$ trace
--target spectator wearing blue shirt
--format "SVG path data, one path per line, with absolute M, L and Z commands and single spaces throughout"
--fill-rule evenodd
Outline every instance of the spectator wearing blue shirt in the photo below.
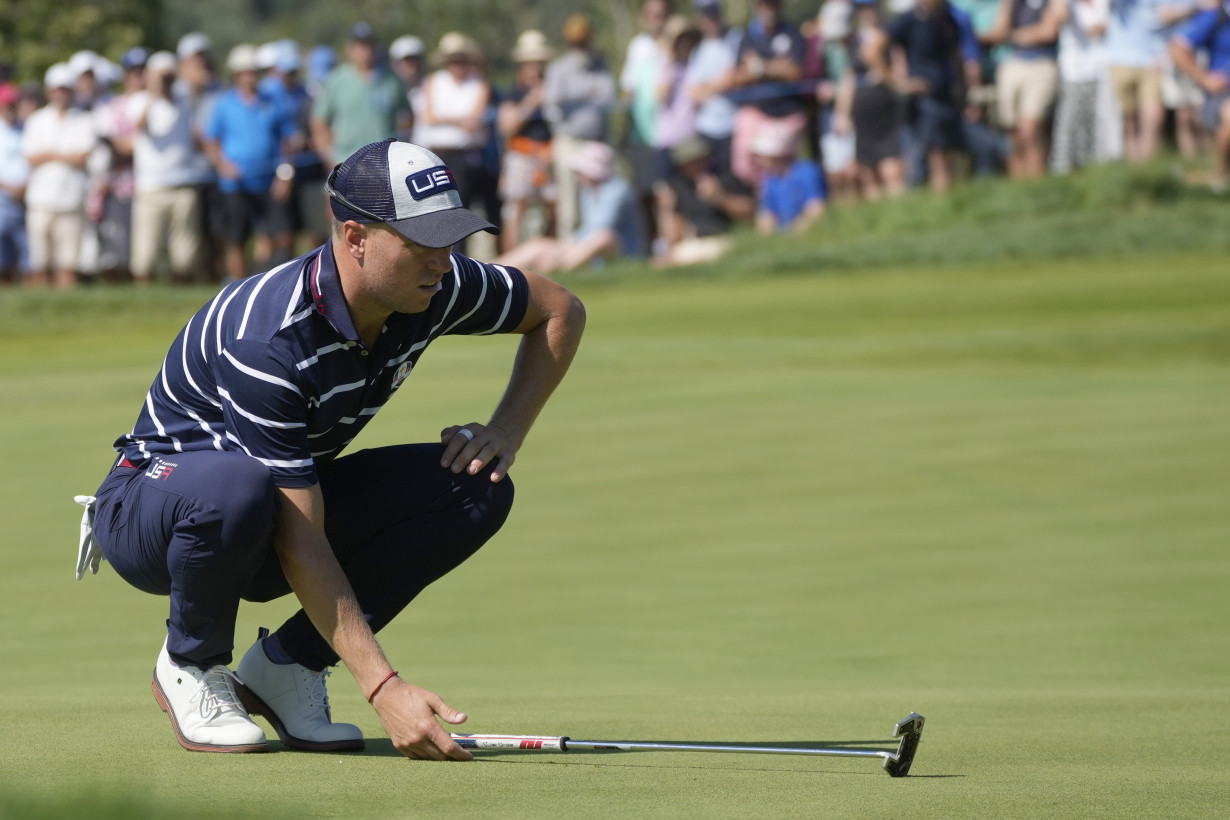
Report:
M 259 75 L 255 47 L 242 43 L 234 48 L 227 59 L 234 86 L 219 96 L 204 134 L 206 150 L 219 175 L 225 218 L 225 269 L 231 279 L 245 278 L 248 271 L 244 245 L 254 232 L 269 239 L 272 257 L 265 261 L 274 263 L 290 258 L 293 226 L 287 219 L 287 209 L 273 204 L 288 202 L 294 177 L 293 166 L 285 162 L 284 143 L 292 134 L 292 128 L 279 106 L 258 92 Z
M 11 283 L 19 281 L 28 267 L 25 224 L 25 212 L 23 201 L 29 168 L 21 149 L 21 126 L 17 119 L 18 90 L 11 83 L 0 83 L 0 282 Z
M 789 230 L 803 231 L 825 213 L 826 190 L 822 172 L 816 162 L 798 158 L 793 138 L 788 132 L 770 129 L 760 132 L 753 143 L 752 149 L 760 179 L 755 227 L 760 234 L 768 234 Z
M 981 52 L 968 15 L 945 0 L 920 0 L 914 8 L 891 21 L 888 27 L 892 67 L 897 87 L 905 89 L 911 96 L 910 127 L 910 147 L 917 156 L 911 158 L 915 166 L 925 165 L 927 177 L 933 190 L 944 191 L 951 186 L 951 168 L 947 151 L 969 145 L 965 119 L 974 115 L 967 105 L 967 89 L 978 84 L 981 70 Z
M 1218 8 L 1202 12 L 1189 21 L 1170 42 L 1170 54 L 1176 66 L 1198 83 L 1207 95 L 1202 111 L 1205 126 L 1215 137 L 1216 167 L 1215 190 L 1225 191 L 1230 170 L 1230 9 L 1224 4 Z M 1196 60 L 1196 52 L 1202 50 L 1208 53 L 1207 69 Z

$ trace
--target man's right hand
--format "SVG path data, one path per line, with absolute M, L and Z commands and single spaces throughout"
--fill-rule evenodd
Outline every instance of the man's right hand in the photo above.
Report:
M 382 725 L 396 748 L 411 759 L 451 760 L 471 760 L 473 756 L 455 742 L 438 722 L 437 717 L 449 724 L 458 725 L 467 721 L 467 715 L 454 709 L 434 693 L 394 677 L 381 688 L 372 701 Z

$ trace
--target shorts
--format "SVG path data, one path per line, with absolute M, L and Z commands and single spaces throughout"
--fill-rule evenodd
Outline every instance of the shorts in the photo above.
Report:
M 1161 71 L 1160 82 L 1160 90 L 1162 103 L 1166 109 L 1174 110 L 1188 108 L 1199 108 L 1205 100 L 1205 94 L 1195 80 L 1169 62 Z
M 50 270 L 77 270 L 80 260 L 80 248 L 86 222 L 84 211 L 53 212 L 28 208 L 26 216 L 31 271 L 39 272 Z
M 7 200 L 0 200 L 0 271 L 25 271 L 29 265 L 25 219 L 25 212 L 22 207 Z
M 1230 115 L 1230 111 L 1226 111 L 1230 104 L 1230 92 L 1223 93 L 1206 99 L 1201 109 L 1201 118 L 1203 124 L 1210 134 L 1215 134 Z
M 956 149 L 964 145 L 962 129 L 963 114 L 952 103 L 927 97 L 916 98 L 913 126 L 914 135 L 918 143 L 917 148 L 923 151 Z
M 1156 67 L 1110 66 L 1112 86 L 1122 114 L 1128 116 L 1136 114 L 1140 109 L 1149 107 L 1156 108 L 1162 106 L 1161 71 Z
M 901 125 L 900 98 L 887 84 L 857 87 L 854 95 L 851 116 L 855 133 L 855 158 L 860 165 L 866 168 L 875 168 L 883 161 L 901 157 L 900 130 Z
M 267 193 L 240 192 L 224 192 L 222 196 L 225 225 L 224 239 L 230 244 L 243 244 L 255 233 L 266 236 L 294 231 L 293 199 L 282 202 L 276 201 Z
M 546 150 L 533 153 L 523 152 L 510 148 L 503 154 L 499 186 L 500 195 L 506 200 L 520 201 L 535 198 L 550 203 L 556 199 L 556 187 L 553 180 L 551 155 L 549 144 L 543 144 Z
M 1019 120 L 1043 121 L 1047 116 L 1057 97 L 1059 82 L 1059 74 L 1057 62 L 1047 59 L 1028 60 L 1008 57 L 999 66 L 996 79 L 997 99 L 997 112 L 1000 124 L 1007 128 L 1013 128 Z

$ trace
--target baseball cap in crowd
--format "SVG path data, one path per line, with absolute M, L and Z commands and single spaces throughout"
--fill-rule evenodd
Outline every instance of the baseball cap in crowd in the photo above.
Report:
M 335 168 L 325 183 L 325 191 L 330 198 L 331 211 L 336 219 L 366 224 L 383 223 L 412 241 L 430 248 L 448 248 L 481 229 L 497 235 L 500 229 L 463 207 L 453 174 L 436 154 L 418 145 L 390 139 L 364 146 Z
M 389 58 L 393 61 L 415 57 L 422 57 L 425 52 L 425 46 L 421 39 L 412 35 L 402 35 L 394 40 L 389 47 Z
M 259 70 L 259 65 L 257 49 L 253 44 L 238 44 L 230 52 L 227 59 L 227 68 L 232 74 Z
M 466 35 L 455 31 L 450 31 L 443 35 L 435 52 L 431 55 L 432 61 L 438 64 L 456 60 L 471 62 L 481 60 L 483 55 L 480 46 L 473 39 Z
M 174 73 L 177 68 L 178 62 L 174 54 L 168 51 L 158 51 L 151 55 L 146 64 L 146 70 L 155 73 Z
M 832 41 L 843 39 L 850 34 L 853 14 L 853 6 L 846 0 L 827 0 L 820 8 L 818 16 L 818 27 L 821 35 L 825 40 Z
M 180 61 L 199 54 L 206 54 L 212 49 L 212 42 L 208 36 L 200 32 L 191 32 L 182 36 L 178 42 L 176 52 Z
M 572 170 L 588 178 L 598 182 L 602 182 L 610 178 L 613 172 L 613 151 L 606 143 L 595 141 L 589 141 L 580 146 L 572 158 L 571 166 Z
M 67 64 L 74 77 L 79 77 L 86 73 L 96 73 L 97 66 L 101 58 L 94 52 L 90 50 L 83 50 L 77 52 L 72 55 Z
M 708 142 L 698 135 L 694 135 L 684 140 L 671 149 L 670 154 L 672 163 L 676 166 L 681 167 L 697 160 L 711 156 L 712 150 Z
M 374 29 L 370 24 L 364 21 L 355 23 L 351 30 L 350 37 L 350 41 L 358 41 L 373 42 L 375 38 Z
M 789 133 L 779 128 L 767 127 L 758 131 L 753 137 L 750 147 L 752 153 L 756 155 L 773 158 L 782 158 L 792 156 L 795 152 L 794 140 Z
M 717 19 L 722 17 L 722 12 L 720 0 L 694 0 L 694 8 L 697 13 L 704 16 Z
M 512 60 L 517 63 L 530 62 L 546 62 L 554 58 L 554 51 L 548 43 L 544 34 L 540 30 L 531 29 L 523 31 L 519 36 L 511 53 Z
M 71 89 L 75 82 L 76 76 L 68 64 L 64 62 L 54 64 L 47 69 L 44 79 L 44 87 L 49 90 L 58 88 L 67 89 Z
M 0 106 L 10 106 L 16 103 L 20 96 L 19 91 L 16 86 L 8 82 L 0 83 Z
M 134 47 L 127 50 L 121 58 L 121 64 L 125 70 L 129 71 L 145 67 L 148 61 L 150 53 L 148 50 L 142 47 Z
M 257 47 L 255 52 L 256 58 L 257 68 L 262 71 L 270 69 L 274 67 L 277 61 L 278 53 L 278 44 L 274 42 L 267 42 Z

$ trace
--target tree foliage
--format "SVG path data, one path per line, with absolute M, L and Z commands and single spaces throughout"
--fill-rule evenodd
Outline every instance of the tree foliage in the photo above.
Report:
M 15 78 L 26 81 L 40 81 L 46 68 L 82 49 L 91 50 L 117 61 L 124 51 L 136 45 L 161 45 L 163 35 L 162 0 L 96 0 L 87 4 L 68 0 L 0 0 L 0 59 L 12 67 Z

